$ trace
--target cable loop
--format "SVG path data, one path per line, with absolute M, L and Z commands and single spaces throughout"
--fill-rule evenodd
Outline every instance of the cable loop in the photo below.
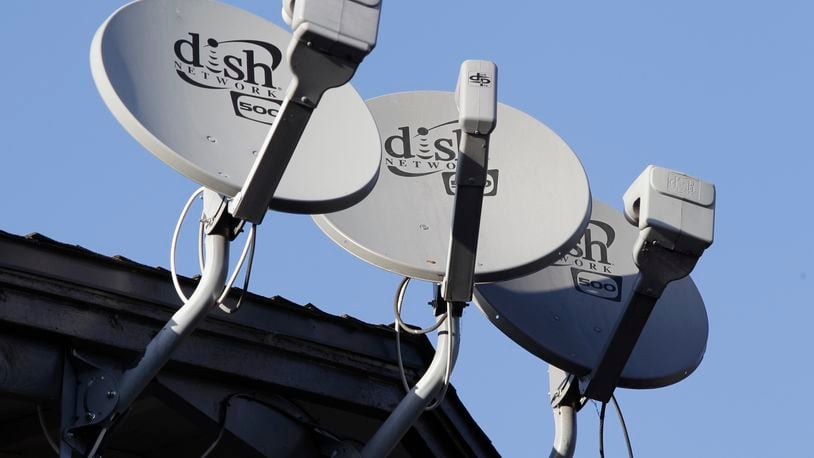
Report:
M 410 277 L 404 277 L 398 288 L 396 297 L 394 303 L 394 310 L 396 330 L 397 334 L 399 332 L 399 328 L 404 331 L 414 335 L 423 335 L 436 330 L 443 322 L 447 315 L 447 311 L 436 318 L 436 323 L 426 328 L 420 329 L 413 329 L 404 323 L 401 318 L 401 310 L 405 293 L 411 279 Z
M 51 436 L 45 423 L 43 412 L 41 406 L 37 403 L 36 408 L 39 423 L 46 440 L 53 451 L 58 455 L 60 454 L 59 447 Z
M 240 257 L 234 270 L 216 303 L 220 309 L 227 313 L 232 313 L 240 308 L 248 287 L 255 252 L 256 238 L 256 226 L 253 222 Z M 205 191 L 205 187 L 199 187 L 189 198 L 183 208 L 175 227 L 173 234 L 170 253 L 170 263 L 171 277 L 176 293 L 183 303 L 187 303 L 189 299 L 181 288 L 177 273 L 176 260 L 177 243 L 182 225 L 195 199 L 202 195 Z M 228 307 L 224 302 L 236 280 L 237 276 L 246 260 L 248 255 L 248 263 L 244 279 L 243 290 L 236 304 Z M 202 273 L 205 267 L 205 262 L 203 246 L 204 232 L 204 214 L 199 220 L 198 239 L 198 262 Z
M 623 432 L 628 454 L 629 458 L 633 458 L 633 453 L 632 446 L 625 421 L 620 407 L 614 395 L 612 395 L 611 399 L 617 412 L 619 419 Z
M 188 299 L 181 288 L 180 283 L 178 279 L 176 267 L 176 249 L 181 227 L 191 206 L 196 198 L 204 193 L 205 189 L 204 187 L 200 187 L 190 196 L 182 210 L 174 230 L 171 244 L 170 257 L 170 263 L 171 277 L 176 293 L 183 303 L 187 303 Z M 199 234 L 203 229 L 203 223 L 200 223 Z M 199 247 L 199 249 L 199 255 L 201 252 Z M 203 265 L 201 261 L 201 266 Z
M 399 286 L 394 301 L 394 328 L 396 335 L 397 358 L 402 384 L 406 392 L 410 392 L 411 389 L 406 378 L 401 349 L 400 334 L 400 329 L 415 335 L 423 335 L 436 330 L 448 319 L 448 311 L 436 317 L 436 323 L 428 327 L 421 329 L 413 329 L 407 326 L 401 319 L 401 311 L 405 293 L 411 279 L 410 277 L 404 277 Z M 447 338 L 451 341 L 447 344 L 446 353 L 447 364 L 445 370 L 445 375 L 442 389 L 432 404 L 426 407 L 425 411 L 433 410 L 439 406 L 446 394 L 448 388 L 451 375 L 452 345 L 452 330 L 448 330 L 449 334 Z
M 621 409 L 613 393 L 611 396 L 611 400 L 616 410 L 624 436 L 624 438 L 629 458 L 633 458 L 633 453 L 632 446 L 626 425 Z M 600 458 L 604 457 L 604 434 L 603 436 L 605 413 L 607 402 L 603 402 L 599 418 L 599 452 Z
M 226 313 L 233 313 L 239 309 L 247 292 L 254 258 L 256 241 L 256 225 L 252 223 L 245 245 L 234 271 L 217 302 L 219 308 Z M 247 266 L 242 290 L 237 302 L 232 306 L 228 306 L 224 302 L 234 283 L 238 274 L 246 260 L 247 254 L 249 254 Z

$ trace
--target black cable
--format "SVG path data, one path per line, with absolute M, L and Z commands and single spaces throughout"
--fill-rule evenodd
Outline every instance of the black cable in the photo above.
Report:
M 37 403 L 36 408 L 38 417 L 41 428 L 46 440 L 54 452 L 59 456 L 59 448 L 49 433 L 45 423 L 43 412 L 41 406 Z
M 629 458 L 633 458 L 633 454 L 632 447 L 628 432 L 624 418 L 622 412 L 616 399 L 614 395 L 612 395 L 611 398 L 617 412 L 620 422 L 623 431 L 628 453 Z
M 607 403 L 603 401 L 601 408 L 599 418 L 599 454 L 600 458 L 604 458 L 604 421 Z
M 256 238 L 256 227 L 255 223 L 252 223 L 252 228 L 255 232 L 251 242 L 251 246 L 246 269 L 242 291 L 236 304 L 232 308 L 226 307 L 221 309 L 230 313 L 237 311 L 240 307 L 248 290 L 250 277 L 252 271 L 253 259 L 255 254 Z
M 291 400 L 279 396 L 278 399 L 283 401 L 297 409 L 304 418 L 300 418 L 284 409 L 269 402 L 262 400 L 250 393 L 239 392 L 229 394 L 221 400 L 219 409 L 220 415 L 219 423 L 220 427 L 217 435 L 214 440 L 201 456 L 201 458 L 207 458 L 214 450 L 221 440 L 226 429 L 226 425 L 229 407 L 231 406 L 231 401 L 238 398 L 248 400 L 264 406 L 269 409 L 288 417 L 288 418 L 312 429 L 315 433 L 329 438 L 338 443 L 347 440 L 321 428 L 310 414 L 300 406 Z
M 239 393 L 232 393 L 223 398 L 220 403 L 219 412 L 219 430 L 214 440 L 206 450 L 202 453 L 201 458 L 207 458 L 212 451 L 217 447 L 225 431 L 228 412 L 230 405 L 230 401 L 235 398 L 244 397 L 255 401 L 249 394 L 237 392 Z

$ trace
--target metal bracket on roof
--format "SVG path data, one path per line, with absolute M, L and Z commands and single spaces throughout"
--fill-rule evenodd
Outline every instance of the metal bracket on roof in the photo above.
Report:
M 218 232 L 223 228 L 226 228 L 230 241 L 234 240 L 242 231 L 245 221 L 234 218 L 228 211 L 228 199 L 220 194 L 205 187 L 203 194 L 203 207 L 204 205 L 202 220 L 204 224 L 204 232 L 208 235 Z
M 164 366 L 176 349 L 216 305 L 224 287 L 228 268 L 229 240 L 235 235 L 235 220 L 225 210 L 223 197 L 212 191 L 204 190 L 205 225 L 205 251 L 207 262 L 195 291 L 153 338 L 136 364 L 116 377 L 109 371 L 74 353 L 76 377 L 72 378 L 67 377 L 64 383 L 76 385 L 74 413 L 75 417 L 65 431 L 65 441 L 85 456 L 94 457 L 103 444 L 109 431 L 128 410 L 132 404 Z
M 119 396 L 117 385 L 117 377 L 112 370 L 92 361 L 73 350 L 65 359 L 66 368 L 63 380 L 63 402 L 63 422 L 62 441 L 83 456 L 94 456 L 105 437 L 99 433 L 101 428 L 113 415 Z

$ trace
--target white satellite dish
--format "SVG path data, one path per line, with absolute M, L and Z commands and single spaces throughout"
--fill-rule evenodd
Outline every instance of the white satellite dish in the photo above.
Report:
M 369 263 L 402 275 L 437 282 L 443 280 L 447 259 L 454 200 L 456 159 L 461 136 L 455 99 L 452 92 L 421 91 L 391 94 L 369 100 L 368 105 L 378 125 L 383 151 L 378 183 L 367 197 L 355 206 L 339 212 L 313 216 L 319 227 L 340 246 Z M 497 109 L 498 123 L 492 134 L 475 269 L 475 282 L 501 281 L 535 272 L 560 258 L 582 235 L 590 213 L 590 194 L 587 178 L 580 162 L 564 141 L 546 126 L 523 112 L 500 103 Z
M 684 379 L 699 365 L 705 351 L 708 332 L 707 316 L 700 295 L 689 277 L 698 260 L 714 240 L 715 185 L 676 171 L 649 165 L 624 194 L 625 217 L 603 204 L 594 202 L 592 219 L 580 242 L 556 264 L 530 276 L 497 284 L 479 285 L 475 294 L 477 303 L 493 323 L 519 344 L 552 364 L 549 369 L 550 394 L 556 432 L 551 457 L 573 457 L 576 443 L 576 412 L 588 398 L 607 404 L 617 387 L 651 388 L 667 385 Z
M 448 385 L 460 341 L 460 318 L 464 305 L 471 299 L 473 283 L 504 280 L 531 273 L 560 258 L 578 239 L 587 225 L 591 201 L 587 178 L 580 163 L 568 146 L 546 126 L 516 109 L 497 103 L 497 67 L 489 61 L 465 61 L 460 69 L 456 93 L 427 91 L 390 94 L 367 102 L 377 124 L 384 151 L 377 184 L 367 197 L 349 209 L 314 217 L 315 222 L 334 242 L 367 262 L 402 275 L 440 283 L 435 303 L 438 322 L 420 333 L 439 329 L 437 352 L 428 369 L 361 451 L 363 457 L 386 456 L 433 398 Z M 406 283 L 402 283 L 398 297 L 402 298 Z M 396 312 L 397 327 L 402 325 Z
M 493 324 L 524 348 L 553 365 L 576 375 L 588 375 L 602 354 L 603 348 L 623 308 L 630 299 L 639 271 L 631 255 L 639 231 L 627 222 L 620 212 L 594 198 L 591 220 L 579 243 L 554 264 L 534 274 L 504 282 L 476 285 L 475 302 Z M 618 386 L 629 388 L 655 388 L 675 383 L 689 376 L 699 365 L 705 352 L 708 334 L 707 314 L 701 296 L 690 277 L 670 283 L 654 309 L 622 373 Z
M 222 304 L 239 269 L 226 282 L 230 243 L 246 221 L 253 223 L 239 266 L 254 249 L 254 232 L 269 208 L 296 213 L 331 212 L 351 206 L 369 193 L 377 178 L 381 152 L 376 126 L 364 102 L 347 83 L 376 43 L 380 10 L 379 1 L 342 5 L 347 0 L 299 0 L 286 17 L 293 30 L 293 37 L 264 19 L 235 8 L 205 0 L 139 0 L 120 8 L 98 29 L 91 46 L 91 71 L 102 98 L 119 122 L 151 153 L 178 171 L 204 186 L 187 202 L 176 232 L 195 197 L 202 193 L 204 202 L 201 226 L 206 256 L 201 256 L 202 276 L 194 293 L 187 299 L 177 282 L 174 270 L 174 241 L 171 252 L 173 280 L 183 304 L 147 346 L 139 361 L 120 375 L 113 388 L 102 394 L 98 385 L 84 384 L 76 405 L 88 405 L 88 400 L 106 399 L 109 410 L 78 415 L 70 430 L 71 446 L 84 455 L 95 456 L 111 426 L 118 421 L 179 346 L 214 306 Z
M 236 8 L 207 0 L 142 0 L 124 6 L 109 18 L 96 33 L 91 48 L 91 69 L 98 89 L 108 107 L 118 120 L 147 150 L 179 172 L 206 187 L 231 198 L 240 191 L 275 118 L 293 77 L 285 55 L 292 35 L 267 20 Z M 315 111 L 274 195 L 270 208 L 294 213 L 318 213 L 334 211 L 354 204 L 369 192 L 376 180 L 380 158 L 380 145 L 374 121 L 363 101 L 352 87 L 345 85 L 327 92 Z

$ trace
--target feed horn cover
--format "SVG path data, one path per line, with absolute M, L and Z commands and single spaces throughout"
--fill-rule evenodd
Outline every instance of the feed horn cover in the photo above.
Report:
M 237 8 L 206 0 L 141 0 L 129 4 L 116 11 L 97 31 L 91 47 L 91 69 L 98 89 L 109 109 L 130 134 L 158 158 L 189 178 L 224 195 L 233 196 L 239 191 L 277 114 L 292 77 L 285 53 L 291 35 L 268 21 Z M 350 206 L 365 196 L 372 188 L 377 176 L 381 153 L 376 125 L 365 104 L 352 87 L 347 85 L 328 91 L 310 121 L 271 203 L 271 208 L 298 213 L 330 212 Z
M 492 322 L 508 336 L 529 351 L 553 365 L 580 376 L 589 373 L 600 357 L 605 343 L 624 306 L 631 297 L 638 273 L 631 253 L 639 231 L 627 222 L 622 214 L 605 204 L 594 200 L 590 222 L 578 244 L 553 265 L 528 276 L 504 282 L 475 286 L 475 302 Z M 623 372 L 618 386 L 630 388 L 655 388 L 675 383 L 685 378 L 697 368 L 705 352 L 708 335 L 708 322 L 705 307 L 699 292 L 689 276 L 668 285 L 655 307 Z
M 443 279 L 449 247 L 458 150 L 461 139 L 459 116 L 453 92 L 422 91 L 391 94 L 367 101 L 378 126 L 383 148 L 379 181 L 370 194 L 358 204 L 343 211 L 313 217 L 321 229 L 339 245 L 367 262 L 402 275 L 438 282 Z M 500 103 L 497 108 L 497 126 L 491 135 L 488 168 L 475 270 L 475 282 L 504 280 L 536 271 L 561 257 L 579 238 L 586 226 L 590 212 L 590 193 L 586 176 L 580 162 L 564 141 L 546 126 L 519 110 Z

